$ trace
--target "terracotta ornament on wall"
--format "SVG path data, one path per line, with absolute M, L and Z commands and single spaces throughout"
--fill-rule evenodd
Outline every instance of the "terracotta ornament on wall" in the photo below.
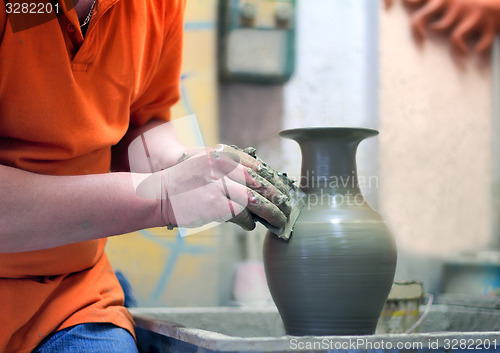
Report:
M 406 5 L 416 9 L 411 18 L 411 26 L 417 38 L 421 39 L 425 38 L 427 30 L 442 32 L 449 34 L 452 47 L 459 52 L 466 54 L 470 53 L 470 45 L 476 53 L 484 53 L 490 49 L 496 33 L 500 32 L 500 0 L 403 0 Z M 392 5 L 394 0 L 384 0 L 387 9 Z

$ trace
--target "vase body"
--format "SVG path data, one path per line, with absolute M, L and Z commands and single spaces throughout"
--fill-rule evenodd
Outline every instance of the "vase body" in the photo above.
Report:
M 393 282 L 396 263 L 396 248 L 394 239 L 381 216 L 366 203 L 359 189 L 356 168 L 356 152 L 358 144 L 364 139 L 378 134 L 376 130 L 349 128 L 306 128 L 282 131 L 279 135 L 298 141 L 302 152 L 302 165 L 300 187 L 306 194 L 303 207 L 288 241 L 283 241 L 269 231 L 264 241 L 264 264 L 269 288 L 284 323 L 288 335 L 365 335 L 374 333 L 380 314 Z

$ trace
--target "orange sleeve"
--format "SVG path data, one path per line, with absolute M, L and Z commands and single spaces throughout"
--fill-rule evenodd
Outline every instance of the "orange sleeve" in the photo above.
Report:
M 174 5 L 167 9 L 169 19 L 165 22 L 170 24 L 165 29 L 165 37 L 160 58 L 157 67 L 156 72 L 150 83 L 138 96 L 132 103 L 130 111 L 130 124 L 136 127 L 142 126 L 151 119 L 157 119 L 165 121 L 170 121 L 170 108 L 180 99 L 180 85 L 182 58 L 183 36 L 183 17 L 185 5 L 185 0 L 176 0 L 170 2 Z
M 4 1 L 0 1 L 0 43 L 1 43 L 5 32 L 5 28 L 7 24 L 7 15 L 6 10 L 7 12 Z

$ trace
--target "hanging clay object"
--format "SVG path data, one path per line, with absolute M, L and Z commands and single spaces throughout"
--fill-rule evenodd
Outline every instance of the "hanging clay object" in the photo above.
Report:
M 301 200 L 304 204 L 289 240 L 280 239 L 269 230 L 266 236 L 264 246 L 264 263 L 269 288 L 282 318 L 288 335 L 359 335 L 374 334 L 379 317 L 393 282 L 396 263 L 396 246 L 393 238 L 382 217 L 367 204 L 359 188 L 356 167 L 356 153 L 358 145 L 363 139 L 377 135 L 377 130 L 357 128 L 303 128 L 283 131 L 279 135 L 299 142 L 302 153 L 302 166 L 300 186 L 305 195 Z

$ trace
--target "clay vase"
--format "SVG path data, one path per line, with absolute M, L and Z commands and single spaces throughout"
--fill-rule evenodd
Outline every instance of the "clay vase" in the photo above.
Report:
M 266 234 L 264 245 L 264 263 L 269 289 L 282 318 L 287 334 L 296 336 L 309 335 L 365 335 L 374 333 L 380 314 L 393 282 L 396 263 L 396 248 L 394 239 L 381 216 L 367 204 L 359 189 L 356 168 L 356 153 L 358 145 L 363 139 L 377 135 L 377 130 L 357 128 L 303 128 L 283 131 L 279 135 L 299 142 L 302 153 L 302 165 L 300 187 L 306 194 L 303 207 L 288 241 L 282 240 L 270 232 Z

